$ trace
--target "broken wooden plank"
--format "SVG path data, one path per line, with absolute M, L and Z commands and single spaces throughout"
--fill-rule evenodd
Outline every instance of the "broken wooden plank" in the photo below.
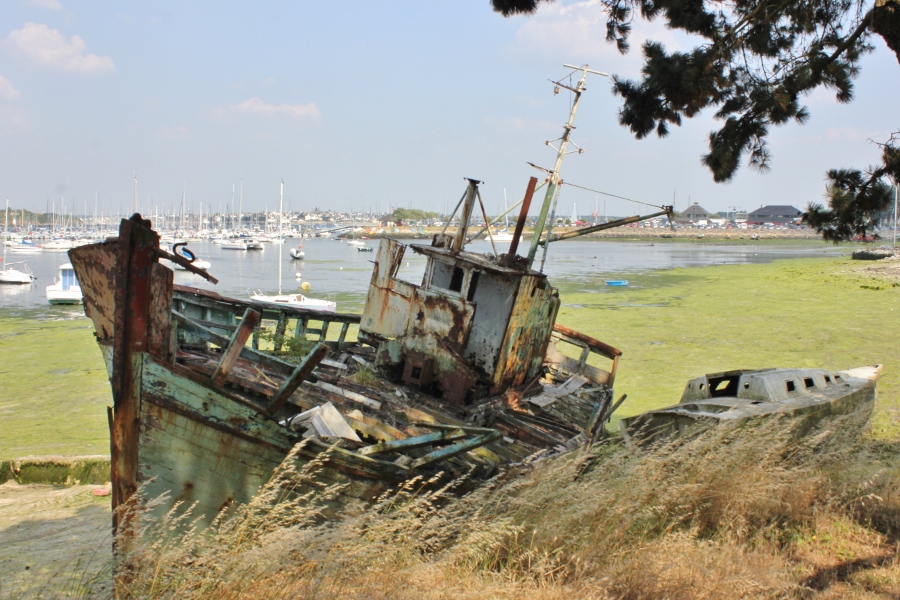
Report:
M 241 353 L 248 339 L 259 323 L 261 317 L 260 313 L 248 307 L 243 314 L 240 325 L 231 338 L 228 345 L 211 378 L 214 385 L 221 386 L 225 383 L 227 377 Z
M 487 444 L 501 437 L 502 434 L 497 430 L 490 434 L 486 434 L 467 439 L 463 441 L 445 448 L 441 448 L 413 461 L 410 465 L 412 469 L 423 467 L 444 460 L 451 458 L 460 454 Z
M 363 395 L 341 387 L 321 381 L 315 382 L 315 385 L 322 389 L 370 407 L 380 411 L 382 403 L 378 401 Z
M 398 440 L 381 442 L 377 444 L 362 448 L 357 451 L 359 454 L 368 455 L 412 449 L 430 445 L 440 441 L 452 440 L 467 437 L 465 432 L 457 428 L 456 429 L 439 431 L 423 435 Z
M 313 350 L 308 354 L 294 371 L 283 383 L 271 400 L 267 408 L 269 412 L 273 414 L 279 410 L 288 400 L 293 393 L 312 372 L 322 359 L 327 355 L 330 350 L 325 344 L 317 343 Z
M 286 374 L 292 373 L 296 366 L 267 354 L 251 348 L 245 347 L 241 349 L 241 356 L 279 373 Z M 191 330 L 204 340 L 224 348 L 228 346 L 230 339 L 219 334 L 199 324 L 177 311 L 172 310 L 172 315 L 178 322 Z M 257 335 L 258 330 L 254 332 L 254 339 Z

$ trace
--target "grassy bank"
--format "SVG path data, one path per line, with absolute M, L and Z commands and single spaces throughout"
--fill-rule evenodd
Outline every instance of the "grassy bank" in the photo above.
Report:
M 43 313 L 39 317 L 26 312 L 12 316 L 0 315 L 0 428 L 0 459 L 17 458 L 32 455 L 84 455 L 109 453 L 106 406 L 111 404 L 110 386 L 100 352 L 95 342 L 91 322 L 85 318 L 52 318 Z

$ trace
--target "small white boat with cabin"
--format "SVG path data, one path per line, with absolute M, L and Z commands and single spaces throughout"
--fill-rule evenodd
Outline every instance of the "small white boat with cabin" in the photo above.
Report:
M 221 249 L 226 250 L 242 250 L 244 251 L 248 249 L 246 241 L 242 239 L 231 239 L 227 240 L 223 240 L 220 245 Z
M 75 247 L 72 241 L 64 239 L 55 239 L 43 244 L 43 250 L 49 252 L 66 252 Z
M 59 275 L 54 284 L 47 286 L 46 291 L 48 301 L 51 305 L 64 304 L 81 304 L 83 299 L 81 288 L 77 280 L 72 264 L 68 263 L 60 266 L 59 271 Z
M 251 300 L 255 301 L 281 305 L 288 305 L 293 307 L 332 313 L 336 312 L 336 302 L 327 300 L 310 298 L 299 293 L 293 294 L 264 295 L 260 290 L 250 295 Z
M 18 254 L 38 254 L 42 253 L 42 247 L 27 241 L 23 241 L 10 247 L 10 252 Z

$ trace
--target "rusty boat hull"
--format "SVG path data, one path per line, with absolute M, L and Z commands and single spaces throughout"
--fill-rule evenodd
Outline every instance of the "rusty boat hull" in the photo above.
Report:
M 69 251 L 83 291 L 85 312 L 91 319 L 110 377 L 114 402 L 109 411 L 114 509 L 139 499 L 157 498 L 145 508 L 159 514 L 189 508 L 205 522 L 250 501 L 290 453 L 300 463 L 328 454 L 316 477 L 318 483 L 343 485 L 335 503 L 370 502 L 390 487 L 414 477 L 444 482 L 456 478 L 475 484 L 513 465 L 579 448 L 603 436 L 613 409 L 613 386 L 620 350 L 554 323 L 559 300 L 543 275 L 528 269 L 500 266 L 479 256 L 448 250 L 446 238 L 415 249 L 429 255 L 429 271 L 421 287 L 394 278 L 402 251 L 395 241 L 384 239 L 379 248 L 366 308 L 362 315 L 328 313 L 227 298 L 210 291 L 173 285 L 173 271 L 159 262 L 163 258 L 193 269 L 186 259 L 162 251 L 150 223 L 137 215 L 121 223 L 118 237 Z M 120 511 L 114 511 L 114 527 L 119 528 Z

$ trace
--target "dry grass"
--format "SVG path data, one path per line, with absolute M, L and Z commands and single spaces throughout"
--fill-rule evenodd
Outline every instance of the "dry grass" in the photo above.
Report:
M 592 453 L 543 462 L 530 477 L 500 477 L 459 499 L 450 487 L 435 489 L 433 482 L 415 481 L 381 498 L 375 505 L 335 516 L 325 509 L 338 490 L 314 484 L 320 461 L 297 468 L 290 458 L 251 504 L 203 534 L 187 526 L 190 516 L 143 522 L 139 538 L 127 549 L 123 541 L 119 559 L 134 566 L 126 589 L 139 598 L 614 598 L 894 598 L 900 595 L 900 565 L 896 564 L 900 528 L 900 455 L 896 446 L 869 440 L 838 422 L 797 442 L 779 426 L 716 433 L 649 452 L 634 452 L 616 445 L 595 449 Z M 84 597 L 101 595 L 100 578 L 79 584 Z

